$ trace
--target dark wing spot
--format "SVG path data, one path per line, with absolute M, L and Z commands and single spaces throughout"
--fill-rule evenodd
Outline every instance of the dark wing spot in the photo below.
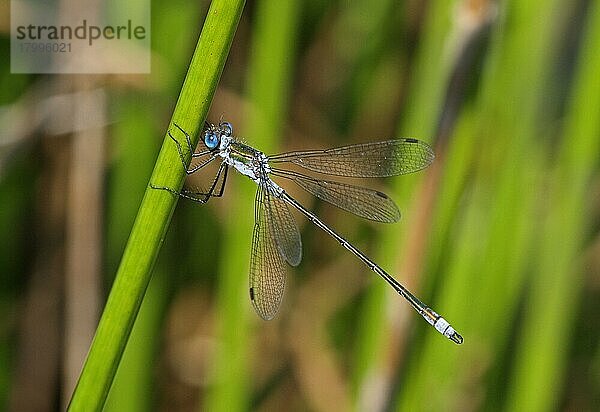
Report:
M 375 194 L 384 199 L 388 199 L 389 197 L 384 193 L 377 191 L 375 191 Z
M 408 143 L 418 143 L 418 140 L 413 138 L 407 138 L 404 140 Z
M 249 290 L 250 296 L 250 298 L 253 302 L 254 298 L 254 289 L 251 287 Z

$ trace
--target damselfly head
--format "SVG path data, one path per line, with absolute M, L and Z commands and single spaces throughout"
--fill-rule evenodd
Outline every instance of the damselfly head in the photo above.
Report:
M 203 140 L 206 146 L 210 150 L 214 150 L 218 148 L 221 144 L 222 138 L 230 138 L 233 133 L 233 128 L 231 124 L 227 122 L 221 121 L 218 125 L 207 122 L 205 128 L 203 132 Z M 227 139 L 223 139 L 224 142 Z

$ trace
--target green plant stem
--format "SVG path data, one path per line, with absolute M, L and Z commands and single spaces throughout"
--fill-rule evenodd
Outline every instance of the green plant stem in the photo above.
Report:
M 78 383 L 69 406 L 72 411 L 102 409 L 149 282 L 154 264 L 178 199 L 166 192 L 152 189 L 148 187 L 143 199 L 104 311 Z M 211 5 L 199 40 L 187 73 L 172 119 L 191 135 L 193 147 L 197 143 L 198 135 L 208 111 L 228 54 L 245 1 L 241 0 L 214 0 Z M 179 189 L 183 184 L 185 175 L 171 138 L 166 136 L 150 181 L 155 184 Z

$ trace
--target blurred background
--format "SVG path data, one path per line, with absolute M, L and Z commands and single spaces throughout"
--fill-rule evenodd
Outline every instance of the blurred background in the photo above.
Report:
M 293 189 L 289 191 L 451 322 L 466 340 L 462 346 L 452 344 L 423 321 L 404 300 L 337 243 L 297 214 L 305 248 L 301 266 L 289 269 L 284 304 L 276 320 L 264 322 L 254 312 L 247 293 L 255 185 L 247 179 L 231 173 L 224 197 L 202 205 L 180 200 L 105 409 L 109 411 L 276 410 L 438 411 L 443 410 L 598 410 L 600 406 L 600 172 L 600 2 L 592 0 L 455 0 L 405 1 L 379 0 L 282 2 L 259 0 L 247 2 L 209 118 L 231 121 L 238 136 L 267 153 L 334 146 L 404 136 L 431 142 L 438 156 L 432 167 L 418 174 L 362 183 L 386 192 L 398 203 L 404 217 L 397 225 L 368 223 Z M 18 411 L 62 410 L 68 402 L 108 293 L 210 3 L 176 0 L 152 3 L 152 71 L 150 75 L 10 75 L 9 2 L 0 2 L 0 224 L 0 409 Z

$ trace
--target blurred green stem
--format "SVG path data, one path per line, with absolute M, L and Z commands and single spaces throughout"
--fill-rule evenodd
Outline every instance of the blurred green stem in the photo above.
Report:
M 263 353 L 260 347 L 254 347 L 249 333 L 252 320 L 256 321 L 257 317 L 246 316 L 250 307 L 247 288 L 241 286 L 241 282 L 247 282 L 249 255 L 246 251 L 250 245 L 254 214 L 252 208 L 256 186 L 246 178 L 239 183 L 234 179 L 228 183 L 228 190 L 235 193 L 237 201 L 228 206 L 228 215 L 236 217 L 223 225 L 222 257 L 220 264 L 217 311 L 220 315 L 218 322 L 219 349 L 215 355 L 215 383 L 207 393 L 205 409 L 212 411 L 252 410 L 252 354 L 258 358 L 268 357 L 271 353 Z M 272 0 L 256 1 L 248 74 L 248 96 L 254 110 L 248 117 L 248 125 L 243 134 L 252 137 L 255 144 L 267 153 L 275 149 L 286 119 L 296 45 L 296 29 L 300 14 L 301 3 Z
M 139 210 L 112 289 L 78 383 L 69 406 L 72 411 L 102 409 L 149 282 L 151 277 L 152 269 L 178 199 L 168 193 L 147 188 Z M 244 4 L 244 0 L 214 0 L 211 5 L 199 40 L 187 73 L 172 119 L 192 136 L 192 145 L 197 144 L 197 137 L 208 111 L 228 54 Z M 151 178 L 152 183 L 177 189 L 182 187 L 185 175 L 170 137 L 166 136 Z
M 591 182 L 600 152 L 600 122 L 597 115 L 600 105 L 600 83 L 598 79 L 600 36 L 600 4 L 594 2 L 589 7 L 565 122 L 562 144 L 558 153 L 544 198 L 545 202 L 551 205 L 543 222 L 540 253 L 536 263 L 538 275 L 533 276 L 529 285 L 530 293 L 525 304 L 521 335 L 515 350 L 515 362 L 510 382 L 506 410 L 544 411 L 558 408 L 561 403 L 561 386 L 569 376 L 567 361 L 573 343 L 572 328 L 576 325 L 575 314 L 581 307 L 581 291 L 585 284 L 586 270 L 581 262 L 586 238 L 591 230 L 586 216 Z M 587 322 L 590 316 L 584 312 L 580 321 Z

